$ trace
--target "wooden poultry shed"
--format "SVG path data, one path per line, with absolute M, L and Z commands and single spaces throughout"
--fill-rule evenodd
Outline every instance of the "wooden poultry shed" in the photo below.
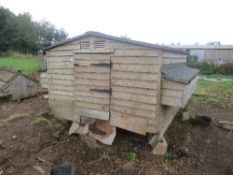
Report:
M 38 82 L 31 77 L 21 72 L 16 71 L 9 69 L 1 68 L 0 71 L 0 98 L 9 96 L 13 100 L 18 100 L 26 98 L 37 95 L 40 91 L 40 87 Z
M 184 107 L 192 93 L 196 83 L 198 71 L 185 66 L 186 60 L 186 53 L 180 50 L 163 46 L 116 37 L 97 32 L 86 32 L 86 33 L 49 47 L 44 49 L 45 57 L 47 61 L 47 71 L 48 85 L 49 103 L 54 114 L 58 117 L 80 124 L 80 127 L 87 126 L 91 123 L 102 122 L 113 128 L 117 127 L 143 135 L 150 133 L 151 137 L 149 142 L 154 148 L 154 153 L 156 153 L 156 146 L 159 141 L 163 140 L 163 135 L 180 107 Z

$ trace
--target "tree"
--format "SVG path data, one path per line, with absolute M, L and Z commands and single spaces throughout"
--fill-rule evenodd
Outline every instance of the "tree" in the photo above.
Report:
M 9 50 L 13 50 L 24 53 L 37 53 L 38 50 L 51 45 L 56 42 L 61 41 L 66 39 L 68 35 L 64 29 L 57 29 L 54 25 L 49 22 L 45 20 L 38 22 L 34 22 L 30 14 L 28 13 L 23 13 L 16 15 L 9 10 L 3 7 L 0 7 L 0 53 Z
M 33 22 L 30 14 L 28 13 L 22 13 L 24 14 L 19 14 L 16 18 L 16 38 L 14 39 L 13 46 L 14 50 L 25 53 L 27 52 L 34 53 L 38 50 L 37 45 L 37 37 L 36 26 L 34 22 Z
M 5 8 L 1 7 L 0 8 L 0 52 L 4 52 L 8 50 L 9 49 L 11 49 L 12 41 L 15 36 L 15 26 L 16 26 L 15 22 L 15 18 L 16 16 L 9 10 Z
M 66 39 L 68 35 L 64 30 L 65 29 L 56 29 L 54 25 L 49 22 L 45 20 L 40 21 L 42 22 L 37 23 L 38 46 L 40 50 L 41 49 L 45 47 L 49 46 L 59 41 L 65 40 Z

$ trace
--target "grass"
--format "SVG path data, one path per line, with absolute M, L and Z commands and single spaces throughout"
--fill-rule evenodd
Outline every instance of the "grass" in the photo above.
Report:
M 223 107 L 232 107 L 233 105 L 233 81 L 226 81 L 216 82 L 205 80 L 200 79 L 197 84 L 197 88 L 196 88 L 190 101 L 191 104 L 206 105 L 210 105 L 214 104 L 219 105 Z
M 16 70 L 22 71 L 23 72 L 27 74 L 33 74 L 39 67 L 39 63 L 37 59 L 33 57 L 28 58 L 26 57 L 14 57 L 6 56 L 4 57 L 0 57 L 0 67 L 10 67 Z
M 233 80 L 233 75 L 227 75 L 217 74 L 214 74 L 210 75 L 200 75 L 208 78 L 218 78 L 231 79 Z

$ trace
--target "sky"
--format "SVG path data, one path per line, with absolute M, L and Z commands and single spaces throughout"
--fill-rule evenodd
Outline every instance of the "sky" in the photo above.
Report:
M 210 41 L 219 41 L 223 44 L 233 44 L 233 0 L 0 0 L 0 5 L 11 10 L 16 14 L 24 12 L 29 12 L 32 16 L 34 20 L 38 21 L 45 19 L 49 21 L 59 28 L 64 28 L 71 38 L 72 37 L 81 34 L 87 31 L 96 31 L 116 36 L 126 35 L 133 39 L 152 43 L 165 44 L 177 43 L 186 44 L 192 44 L 194 43 L 205 44 Z

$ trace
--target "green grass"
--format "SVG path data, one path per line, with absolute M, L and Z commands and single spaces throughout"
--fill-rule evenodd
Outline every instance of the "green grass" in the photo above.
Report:
M 217 74 L 214 74 L 210 75 L 201 75 L 208 78 L 218 78 L 231 79 L 233 80 L 233 75 L 227 75 Z
M 216 82 L 205 80 L 200 79 L 197 84 L 197 88 L 196 88 L 190 101 L 191 104 L 206 105 L 216 104 L 221 106 L 224 107 L 232 107 L 233 105 L 233 81 L 226 81 Z
M 13 69 L 21 71 L 27 74 L 31 74 L 36 71 L 39 67 L 39 63 L 37 59 L 33 57 L 29 58 L 23 58 L 7 57 L 0 57 L 0 67 L 6 67 L 4 66 L 10 67 L 14 68 Z

